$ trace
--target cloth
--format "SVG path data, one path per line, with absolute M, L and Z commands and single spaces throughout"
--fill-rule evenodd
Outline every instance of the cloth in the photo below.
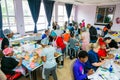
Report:
M 68 33 L 64 33 L 63 36 L 63 40 L 66 42 L 68 42 L 70 38 L 70 34 Z
M 1 45 L 1 49 L 4 50 L 5 48 L 5 46 L 9 46 L 10 44 L 9 40 L 7 39 L 9 38 L 3 38 Z
M 81 37 L 83 38 L 82 41 L 82 50 L 86 50 L 86 48 L 89 44 L 90 40 L 90 36 L 88 32 L 82 32 Z
M 65 49 L 66 47 L 66 45 L 65 45 L 63 40 L 62 37 L 57 37 L 56 41 L 57 47 L 61 48 L 61 50 Z
M 85 80 L 87 77 L 87 75 L 84 70 L 85 64 L 79 61 L 81 60 L 77 59 L 74 63 L 73 66 L 73 70 L 74 80 Z
M 95 27 L 91 26 L 89 30 L 90 36 L 90 40 L 91 42 L 95 40 L 96 43 L 97 39 L 97 31 Z
M 92 50 L 89 50 L 88 53 L 88 57 L 89 55 L 88 59 L 89 60 L 85 63 L 87 68 L 90 69 L 94 69 L 96 71 L 97 68 L 99 68 L 92 65 L 92 64 L 96 62 L 99 62 L 99 58 L 97 53 Z
M 53 30 L 50 35 L 53 36 L 51 37 L 57 36 L 57 35 Z
M 55 66 L 56 66 L 56 61 L 55 60 L 54 53 L 56 52 L 55 48 L 51 46 L 48 46 L 44 48 L 43 49 L 41 53 L 41 56 L 46 56 L 46 62 L 43 63 L 43 67 L 46 68 L 51 68 Z
M 105 49 L 101 49 L 101 47 L 98 51 L 98 56 L 101 57 L 106 57 L 107 55 L 107 53 Z
M 5 29 L 3 32 L 5 36 L 9 34 L 14 33 L 9 29 Z
M 7 55 L 13 51 L 13 48 L 8 48 L 10 47 L 6 48 L 3 50 L 3 54 L 6 55 Z
M 52 75 L 54 80 L 58 80 L 57 77 L 56 70 L 56 66 L 52 68 L 45 68 L 45 73 L 44 71 L 45 76 L 45 80 L 49 80 L 49 77 L 51 73 Z
M 1 70 L 6 74 L 13 74 L 16 73 L 12 70 L 15 69 L 18 64 L 18 63 L 14 58 L 5 56 L 3 58 L 2 56 L 1 65 Z
M 73 48 L 74 49 L 76 45 L 75 45 L 78 41 L 76 39 L 72 38 L 70 38 L 69 43 L 70 48 Z
M 42 35 L 42 39 L 46 38 L 47 36 L 48 35 L 44 34 Z

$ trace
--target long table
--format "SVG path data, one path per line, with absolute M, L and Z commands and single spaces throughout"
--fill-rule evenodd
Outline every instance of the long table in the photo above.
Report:
M 32 79 L 32 72 L 34 72 L 34 74 L 36 69 L 37 69 L 43 65 L 42 60 L 40 59 L 40 54 L 42 50 L 41 46 L 37 44 L 36 46 L 35 44 L 26 44 L 18 47 L 14 47 L 14 52 L 15 54 L 14 54 L 14 57 L 15 59 L 19 60 L 18 55 L 19 57 L 23 57 L 24 58 L 25 55 L 27 54 L 27 55 L 29 55 L 29 60 L 26 60 L 25 59 L 22 62 L 22 64 L 28 71 L 30 76 L 30 80 L 34 80 L 34 79 Z M 33 68 L 30 67 L 31 60 L 33 58 L 34 54 L 36 54 L 37 53 L 39 55 L 39 59 L 38 59 L 39 61 L 35 62 L 35 67 Z M 60 57 L 61 56 L 61 53 L 59 53 L 59 55 L 56 58 Z M 36 78 L 36 75 L 33 77 Z M 37 79 L 35 79 L 35 80 L 37 80 Z
M 107 60 L 105 64 L 98 68 L 96 72 L 92 75 L 91 75 L 87 77 L 91 80 L 120 80 L 120 65 L 119 65 L 114 62 L 115 61 L 115 57 L 114 59 Z M 116 56 L 116 55 L 120 55 L 120 49 L 118 49 L 116 50 L 109 52 L 113 54 Z M 112 64 L 113 70 L 113 72 L 111 72 L 110 73 L 109 68 Z M 120 60 L 119 58 L 118 60 Z

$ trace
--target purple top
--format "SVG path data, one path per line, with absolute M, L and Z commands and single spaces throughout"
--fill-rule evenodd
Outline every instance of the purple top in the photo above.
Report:
M 74 63 L 73 66 L 73 70 L 74 80 L 83 80 L 87 78 L 87 74 L 85 73 L 84 68 L 85 64 L 79 61 L 81 60 L 77 59 Z

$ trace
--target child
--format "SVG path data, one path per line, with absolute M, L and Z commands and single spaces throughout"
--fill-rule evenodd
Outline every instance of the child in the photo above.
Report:
M 100 44 L 100 48 L 98 52 L 98 55 L 101 60 L 106 59 L 110 59 L 114 57 L 112 54 L 107 54 L 106 48 L 106 44 L 104 42 Z
M 78 59 L 74 62 L 73 66 L 73 70 L 74 80 L 84 80 L 88 78 L 86 77 L 90 75 L 93 74 L 93 70 L 91 68 L 86 74 L 85 67 L 85 62 L 87 62 L 88 58 L 88 53 L 85 51 L 81 51 L 78 56 Z
M 16 72 L 20 72 L 24 75 L 25 75 L 25 71 L 22 67 L 21 64 L 22 66 L 22 57 L 19 62 L 15 60 L 12 56 L 13 56 L 13 49 L 11 48 L 7 48 L 3 50 L 3 54 L 6 55 L 2 57 L 1 66 L 1 70 L 6 74 L 11 74 L 11 75 L 15 73 Z
M 92 43 L 91 46 L 91 50 L 88 51 L 88 60 L 86 64 L 86 68 L 88 69 L 92 69 L 91 68 L 95 70 L 96 71 L 98 67 L 104 64 L 106 62 L 102 60 L 103 61 L 100 61 L 98 55 L 98 51 L 100 47 L 99 44 L 95 43 Z
M 79 41 L 76 40 L 73 33 L 72 35 L 71 33 L 71 37 L 69 41 L 69 46 L 71 51 L 70 58 L 70 59 L 74 58 L 72 57 L 75 56 L 75 51 L 78 51 L 79 47 Z

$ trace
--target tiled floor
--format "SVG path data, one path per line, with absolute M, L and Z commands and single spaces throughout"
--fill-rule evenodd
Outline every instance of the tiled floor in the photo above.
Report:
M 58 80 L 73 80 L 72 69 L 72 65 L 75 59 L 71 60 L 68 58 L 65 59 L 65 64 L 63 68 L 59 69 L 60 68 L 57 68 L 57 72 Z M 41 75 L 42 71 L 43 70 L 38 69 L 37 72 L 37 80 L 42 80 L 41 76 L 42 74 Z M 29 77 L 25 78 L 27 77 L 22 77 L 18 80 L 30 80 Z M 53 80 L 51 76 L 50 79 L 51 80 Z

